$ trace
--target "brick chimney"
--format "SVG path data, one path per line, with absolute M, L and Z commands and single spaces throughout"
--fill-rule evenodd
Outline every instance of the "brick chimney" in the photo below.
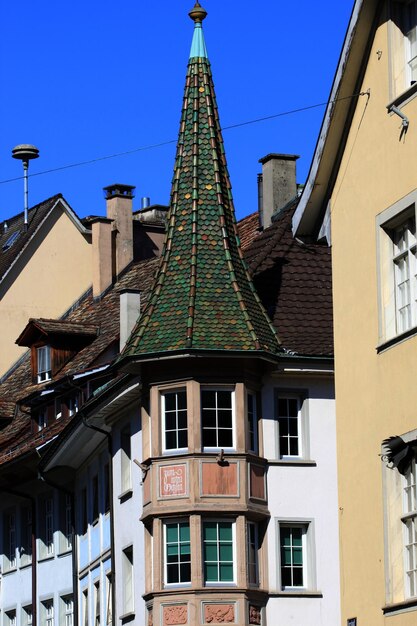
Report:
M 264 229 L 271 225 L 272 219 L 272 215 L 277 212 L 293 199 L 297 196 L 296 171 L 296 160 L 300 157 L 297 155 L 270 153 L 258 161 L 262 164 L 262 175 L 258 176 L 259 219 L 261 228 Z
M 132 203 L 134 196 L 133 192 L 136 188 L 130 185 L 114 184 L 104 188 L 106 203 L 106 208 L 107 218 L 113 221 L 113 230 L 115 233 L 115 265 L 116 277 L 118 277 L 123 270 L 133 259 L 133 242 Z

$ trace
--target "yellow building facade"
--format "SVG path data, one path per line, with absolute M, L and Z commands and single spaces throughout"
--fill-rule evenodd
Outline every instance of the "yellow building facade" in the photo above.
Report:
M 332 246 L 336 376 L 342 624 L 378 626 L 384 624 L 407 626 L 417 622 L 417 520 L 415 446 L 417 435 L 416 373 L 417 369 L 417 281 L 416 238 L 417 171 L 417 74 L 415 66 L 417 21 L 416 2 L 364 1 L 355 3 L 333 88 L 305 191 L 293 223 L 294 234 L 307 238 L 327 237 Z M 385 441 L 394 435 L 402 438 Z

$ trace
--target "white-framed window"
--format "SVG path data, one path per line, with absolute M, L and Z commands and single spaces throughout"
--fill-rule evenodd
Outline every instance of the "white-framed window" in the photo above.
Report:
M 417 0 L 409 0 L 404 2 L 402 10 L 403 14 L 403 29 L 405 41 L 404 42 L 405 61 L 407 86 L 412 85 L 417 79 Z
M 253 522 L 247 522 L 247 553 L 248 581 L 250 585 L 259 585 L 259 569 L 258 552 L 259 548 L 258 529 L 258 525 Z
M 82 593 L 82 604 L 81 611 L 82 619 L 81 626 L 88 626 L 89 622 L 88 616 L 89 614 L 88 599 L 88 589 L 84 589 Z
M 32 626 L 33 622 L 33 614 L 32 607 L 33 606 L 29 605 L 28 606 L 22 607 L 22 626 Z
M 51 351 L 50 346 L 42 346 L 36 348 L 37 366 L 37 382 L 39 383 L 47 381 L 51 379 Z
M 302 458 L 306 456 L 305 431 L 305 422 L 303 414 L 303 409 L 305 401 L 305 397 L 297 393 L 277 390 L 275 402 L 275 411 L 277 427 L 277 438 L 278 458 L 284 459 Z
M 101 622 L 101 605 L 100 586 L 100 582 L 98 581 L 94 583 L 94 626 L 100 626 Z
M 186 389 L 178 389 L 180 390 L 168 391 L 161 394 L 162 431 L 163 452 L 180 451 L 188 450 L 187 410 L 187 398 Z
M 298 591 L 303 589 L 307 589 L 311 590 L 315 588 L 314 541 L 313 532 L 313 523 L 311 520 L 305 521 L 286 521 L 278 521 L 279 568 L 280 580 L 280 585 L 282 590 L 291 591 Z
M 70 417 L 74 415 L 78 412 L 78 397 L 79 396 L 75 395 L 67 398 L 65 401 L 67 407 L 68 415 Z
M 45 600 L 41 602 L 41 626 L 54 626 L 54 606 L 53 599 L 48 599 L 50 600 Z
M 112 624 L 112 579 L 112 573 L 110 572 L 106 574 L 106 623 L 105 621 L 106 626 L 111 626 Z
M 121 430 L 120 437 L 121 466 L 121 486 L 122 494 L 130 490 L 132 486 L 131 477 L 131 429 L 130 424 Z
M 248 449 L 253 452 L 258 452 L 258 432 L 257 409 L 256 394 L 251 392 L 247 392 L 247 418 L 248 440 Z
M 59 548 L 61 553 L 66 552 L 72 549 L 72 500 L 70 494 L 61 493 L 60 498 L 60 527 Z
M 17 623 L 16 618 L 16 610 L 5 611 L 5 626 L 16 626 Z
M 379 312 L 379 343 L 382 344 L 397 337 L 417 327 L 417 250 L 415 201 L 417 197 L 417 192 L 413 192 L 379 214 L 376 219 L 377 231 L 378 296 Z
M 390 0 L 389 38 L 391 89 L 391 99 L 395 99 L 403 92 L 411 87 L 417 79 L 417 0 Z
M 47 497 L 40 501 L 40 529 L 41 533 L 40 538 L 40 543 L 39 558 L 42 559 L 50 557 L 54 554 L 54 506 L 53 497 Z
M 235 583 L 235 574 L 236 570 L 235 563 L 235 522 L 227 520 L 204 520 L 202 527 L 203 551 L 203 570 L 204 584 L 208 586 L 212 585 L 227 584 L 231 584 Z
M 32 507 L 25 507 L 21 509 L 21 524 L 20 528 L 21 542 L 20 540 L 21 545 L 20 562 L 22 566 L 29 565 L 32 561 Z
M 177 584 L 187 584 L 191 582 L 191 555 L 190 532 L 190 526 L 188 521 L 175 521 L 164 523 L 164 580 L 166 585 Z
M 409 469 L 403 480 L 403 512 L 402 521 L 404 525 L 404 555 L 405 577 L 406 597 L 412 597 L 417 596 L 417 496 L 416 487 L 417 483 L 416 468 L 416 463 L 413 458 Z
M 16 510 L 9 510 L 4 513 L 4 570 L 7 571 L 16 568 L 17 564 L 16 551 L 17 547 L 16 538 Z
M 235 435 L 234 431 L 235 413 L 235 395 L 233 389 L 223 388 L 212 388 L 208 387 L 201 390 L 201 412 L 202 434 L 202 441 L 203 449 L 228 449 L 230 450 L 235 448 Z
M 48 412 L 46 407 L 42 407 L 44 408 L 39 409 L 37 415 L 37 421 L 38 431 L 40 431 L 47 427 L 48 423 Z
M 134 580 L 133 557 L 133 546 L 129 546 L 122 551 L 122 574 L 123 596 L 123 614 L 133 613 L 134 609 Z
M 62 596 L 60 599 L 60 626 L 74 626 L 74 606 L 73 597 L 70 593 L 70 595 Z
M 97 474 L 92 478 L 91 487 L 92 491 L 91 495 L 92 499 L 92 522 L 94 526 L 97 522 L 98 524 L 99 516 L 99 482 Z

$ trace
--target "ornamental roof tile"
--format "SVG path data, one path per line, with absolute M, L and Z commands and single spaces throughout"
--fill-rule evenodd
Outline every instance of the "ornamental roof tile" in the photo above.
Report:
M 235 217 L 229 177 L 209 61 L 204 57 L 190 57 L 187 73 L 168 218 L 166 239 L 157 278 L 148 303 L 121 356 L 121 361 L 128 358 L 139 359 L 143 355 L 182 350 L 258 351 L 279 352 L 279 343 L 274 329 L 264 310 L 256 292 L 243 257 Z M 202 38 L 201 23 L 195 26 Z

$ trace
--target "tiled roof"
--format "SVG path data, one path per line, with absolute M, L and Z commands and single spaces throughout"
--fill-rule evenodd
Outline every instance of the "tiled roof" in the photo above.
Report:
M 120 310 L 120 292 L 125 289 L 139 289 L 141 294 L 141 302 L 145 305 L 154 279 L 159 258 L 132 264 L 115 285 L 98 301 L 94 301 L 91 292 L 83 298 L 78 307 L 70 313 L 65 321 L 83 326 L 88 319 L 88 326 L 100 329 L 99 335 L 86 347 L 79 351 L 74 358 L 62 368 L 52 382 L 41 384 L 32 384 L 29 352 L 25 361 L 0 385 L 0 419 L 12 418 L 15 404 L 33 393 L 52 387 L 59 381 L 70 375 L 87 370 L 103 360 L 109 347 L 119 338 Z M 65 426 L 65 420 L 58 420 L 38 433 L 32 435 L 30 416 L 25 412 L 19 409 L 13 420 L 0 431 L 0 464 L 8 461 L 25 451 L 40 445 L 54 436 Z
M 257 211 L 240 220 L 237 224 L 238 230 L 241 246 L 243 253 L 248 248 L 257 236 L 259 236 L 259 214 Z
M 331 277 L 331 251 L 328 246 L 316 244 L 304 244 L 293 237 L 291 224 L 297 201 L 280 214 L 270 227 L 253 239 L 252 244 L 246 249 L 245 256 L 259 294 L 276 328 L 283 347 L 298 354 L 308 356 L 333 356 L 333 346 L 332 282 Z
M 61 193 L 54 196 L 29 209 L 28 214 L 28 228 L 26 232 L 24 229 L 24 214 L 23 212 L 0 223 L 0 281 L 19 254 L 28 242 L 54 205 L 62 197 Z M 9 247 L 9 242 L 12 242 Z
M 191 56 L 188 66 L 167 227 L 167 235 L 158 276 L 148 304 L 122 355 L 122 360 L 169 351 L 209 350 L 256 351 L 279 352 L 279 346 L 275 331 L 258 298 L 243 258 L 235 218 L 232 197 L 209 60 L 204 56 Z M 192 50 L 205 51 L 200 23 L 196 23 Z
M 98 327 L 93 324 L 87 323 L 77 323 L 67 319 L 63 320 L 59 320 L 42 318 L 30 318 L 27 325 L 17 340 L 18 345 L 29 345 L 26 341 L 27 336 L 32 334 L 31 331 L 32 329 L 48 335 L 52 334 L 65 335 L 90 336 L 94 336 L 98 334 Z

